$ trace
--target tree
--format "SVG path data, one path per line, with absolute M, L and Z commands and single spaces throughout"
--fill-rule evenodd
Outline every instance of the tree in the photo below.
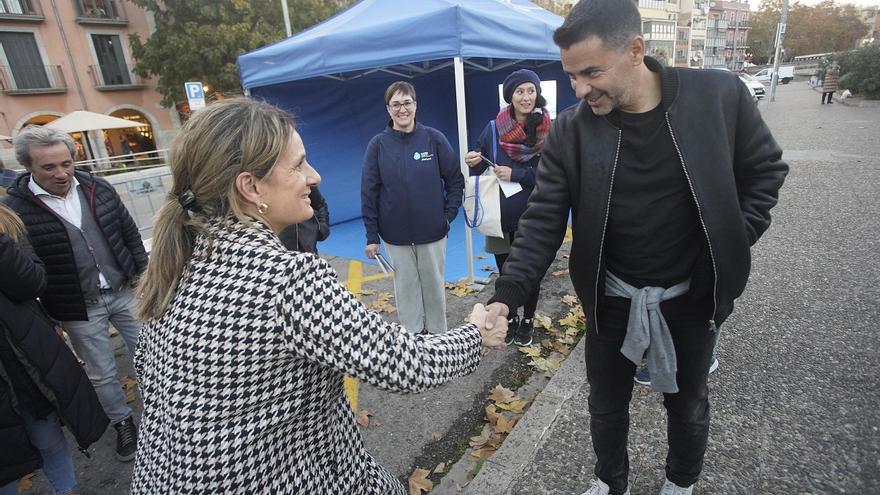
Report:
M 135 4 L 154 13 L 156 30 L 144 42 L 137 33 L 130 35 L 130 43 L 136 63 L 134 71 L 142 77 L 158 77 L 158 92 L 163 96 L 162 105 L 169 107 L 186 100 L 183 85 L 185 81 L 200 81 L 219 94 L 238 94 L 242 92 L 236 60 L 238 56 L 284 38 L 285 34 L 280 0 L 130 0 Z M 290 17 L 293 32 L 297 32 L 325 19 L 350 5 L 354 0 L 290 0 Z
M 564 17 L 568 15 L 572 8 L 575 3 L 563 3 L 558 1 L 550 0 L 530 0 L 535 4 L 543 8 L 556 14 Z
M 832 0 L 826 0 L 814 6 L 808 6 L 795 2 L 790 9 L 784 43 L 786 60 L 798 55 L 832 52 L 852 49 L 860 37 L 864 35 L 866 27 L 860 18 L 858 9 L 851 4 L 839 5 Z M 763 0 L 758 11 L 752 15 L 752 28 L 749 35 L 750 44 L 756 63 L 773 55 L 777 22 L 781 16 L 781 0 Z

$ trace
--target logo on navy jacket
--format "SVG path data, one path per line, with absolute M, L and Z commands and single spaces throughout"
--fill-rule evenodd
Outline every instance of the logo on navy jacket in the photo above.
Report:
M 432 153 L 426 151 L 424 152 L 415 152 L 413 155 L 413 160 L 418 161 L 429 161 L 433 160 L 434 156 Z

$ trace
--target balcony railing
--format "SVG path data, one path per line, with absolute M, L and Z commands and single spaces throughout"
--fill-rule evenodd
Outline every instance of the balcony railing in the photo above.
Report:
M 76 22 L 83 24 L 104 24 L 125 25 L 128 23 L 121 3 L 115 0 L 74 0 L 77 13 Z
M 44 15 L 37 0 L 0 0 L 0 20 L 5 19 L 19 21 L 32 21 L 39 22 L 44 20 Z
M 673 33 L 644 33 L 643 37 L 645 41 L 674 41 L 676 35 Z
M 0 91 L 10 95 L 33 94 L 60 93 L 65 92 L 67 88 L 66 81 L 60 65 L 19 65 L 15 66 L 0 66 Z
M 138 89 L 144 86 L 142 79 L 133 71 L 133 65 L 124 65 L 109 64 L 105 65 L 93 65 L 89 66 L 89 72 L 91 76 L 92 82 L 96 89 L 104 91 L 111 91 L 133 89 Z

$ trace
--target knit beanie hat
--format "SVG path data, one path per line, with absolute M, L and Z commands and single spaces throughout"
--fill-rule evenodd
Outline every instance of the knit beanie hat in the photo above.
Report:
M 527 69 L 520 69 L 513 72 L 503 81 L 503 96 L 506 103 L 511 103 L 513 93 L 519 85 L 529 82 L 534 84 L 538 95 L 541 96 L 541 90 L 540 79 L 536 73 Z

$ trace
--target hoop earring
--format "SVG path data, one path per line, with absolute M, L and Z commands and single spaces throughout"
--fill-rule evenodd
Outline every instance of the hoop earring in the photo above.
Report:
M 269 207 L 266 203 L 260 203 L 258 206 L 258 211 L 261 215 L 265 215 L 268 211 Z

